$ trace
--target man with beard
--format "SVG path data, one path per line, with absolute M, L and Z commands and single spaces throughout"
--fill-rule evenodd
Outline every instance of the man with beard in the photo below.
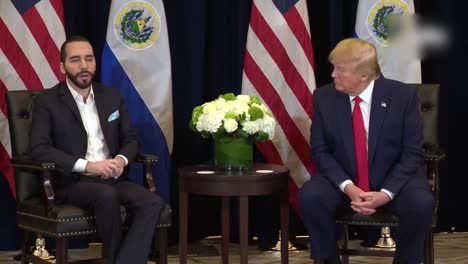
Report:
M 109 263 L 147 263 L 154 231 L 164 204 L 161 198 L 143 187 L 127 180 L 125 168 L 136 156 L 139 147 L 136 131 L 132 125 L 127 110 L 127 106 L 117 89 L 109 88 L 93 82 L 96 70 L 96 63 L 92 46 L 86 38 L 75 36 L 67 40 L 61 47 L 61 72 L 66 75 L 66 80 L 47 90 L 38 96 L 34 104 L 30 148 L 32 157 L 39 160 L 55 162 L 60 169 L 60 175 L 57 180 L 57 201 L 74 205 L 91 211 L 95 214 L 97 230 L 103 243 L 104 251 Z M 131 217 L 130 226 L 124 237 L 122 233 L 122 223 L 120 213 L 121 203 L 129 210 Z

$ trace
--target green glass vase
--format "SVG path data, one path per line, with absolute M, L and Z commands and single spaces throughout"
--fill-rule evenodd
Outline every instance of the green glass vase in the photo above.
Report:
M 227 169 L 248 169 L 252 167 L 253 161 L 253 148 L 252 143 L 249 139 L 242 138 L 225 141 L 221 140 L 214 140 L 215 146 L 215 164 L 218 168 Z

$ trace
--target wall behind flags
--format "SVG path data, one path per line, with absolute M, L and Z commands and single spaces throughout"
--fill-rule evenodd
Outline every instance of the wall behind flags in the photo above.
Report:
M 210 161 L 212 155 L 211 142 L 190 131 L 188 125 L 192 108 L 223 93 L 228 92 L 240 93 L 241 88 L 243 57 L 250 13 L 251 0 L 165 0 L 165 4 L 172 60 L 174 123 L 174 148 L 172 158 L 171 203 L 175 210 L 174 225 L 170 237 L 173 242 L 177 240 L 177 167 Z M 467 140 L 468 130 L 466 125 L 468 89 L 465 84 L 466 67 L 455 67 L 455 63 L 466 65 L 466 47 L 468 47 L 463 10 L 468 10 L 464 7 L 454 6 L 453 1 L 439 0 L 420 0 L 415 2 L 416 13 L 429 20 L 442 23 L 452 32 L 452 47 L 443 53 L 431 55 L 422 61 L 422 75 L 423 83 L 441 83 L 441 106 L 439 136 L 441 146 L 447 151 L 448 157 L 441 165 L 441 201 L 439 209 L 438 231 L 468 231 L 468 212 L 458 206 L 464 206 L 468 200 L 465 195 L 468 184 L 468 177 L 463 165 L 466 161 Z M 309 0 L 308 5 L 314 51 L 316 80 L 318 87 L 331 81 L 331 68 L 327 60 L 328 53 L 339 40 L 353 36 L 357 0 Z M 65 27 L 67 36 L 78 34 L 88 37 L 94 46 L 96 57 L 100 65 L 102 48 L 105 42 L 110 0 L 64 0 L 65 16 Z M 191 198 L 190 219 L 194 225 L 190 230 L 190 237 L 194 239 L 219 233 L 219 201 L 195 196 Z M 0 208 L 13 208 L 7 212 L 11 217 L 2 216 L 0 223 L 0 250 L 6 250 L 19 245 L 16 233 L 9 231 L 14 225 L 14 203 L 10 195 L 6 183 L 0 178 Z M 262 221 L 260 216 L 271 212 L 255 213 L 260 210 L 253 202 L 251 225 L 253 230 Z M 462 1 L 456 1 L 461 5 L 467 5 Z M 13 237 L 8 243 L 6 237 Z

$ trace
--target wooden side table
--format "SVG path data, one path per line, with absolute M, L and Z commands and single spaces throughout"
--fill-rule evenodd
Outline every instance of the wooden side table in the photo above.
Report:
M 219 196 L 222 200 L 221 218 L 222 224 L 222 263 L 227 264 L 229 252 L 229 198 L 233 196 L 239 197 L 240 264 L 248 264 L 248 196 L 267 195 L 278 193 L 280 194 L 280 214 L 281 238 L 281 263 L 284 264 L 288 263 L 288 234 L 289 216 L 288 189 L 289 169 L 283 166 L 267 164 L 255 164 L 251 170 L 220 170 L 210 166 L 194 166 L 182 168 L 178 170 L 179 176 L 179 206 L 180 214 L 179 246 L 180 264 L 187 264 L 187 242 L 188 220 L 188 198 L 189 194 L 205 195 L 210 196 Z

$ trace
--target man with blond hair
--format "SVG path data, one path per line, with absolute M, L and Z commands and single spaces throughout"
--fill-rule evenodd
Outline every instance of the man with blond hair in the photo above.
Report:
M 423 172 L 422 124 L 418 108 L 418 101 L 416 90 L 403 83 L 381 77 L 375 46 L 360 39 L 345 39 L 338 44 L 329 55 L 329 60 L 334 68 L 332 73 L 333 83 L 317 89 L 314 94 L 314 114 L 311 127 L 311 157 L 318 169 L 318 173 L 301 187 L 299 197 L 303 221 L 310 235 L 311 257 L 319 263 L 341 263 L 336 242 L 337 232 L 335 222 L 335 213 L 339 210 L 352 210 L 358 213 L 369 215 L 381 208 L 394 212 L 400 219 L 399 237 L 394 263 L 422 264 L 423 246 L 426 233 L 431 224 L 434 200 Z

